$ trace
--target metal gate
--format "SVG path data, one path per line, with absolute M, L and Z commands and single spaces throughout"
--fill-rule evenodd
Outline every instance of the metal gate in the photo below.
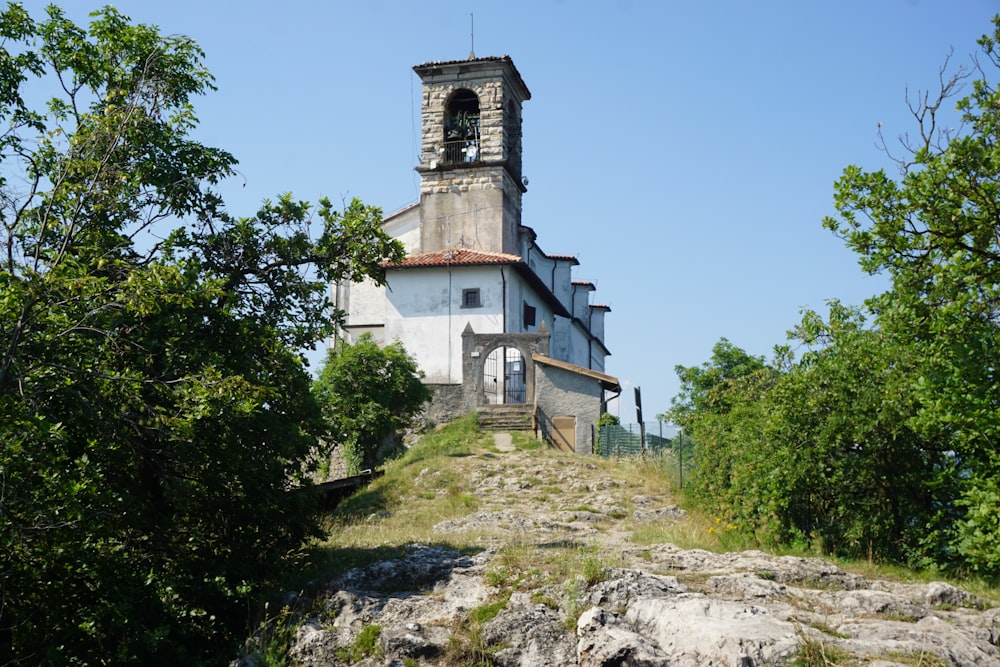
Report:
M 486 358 L 483 368 L 483 385 L 487 404 L 521 404 L 526 403 L 526 372 L 524 360 L 519 350 L 515 348 L 499 347 L 491 352 Z

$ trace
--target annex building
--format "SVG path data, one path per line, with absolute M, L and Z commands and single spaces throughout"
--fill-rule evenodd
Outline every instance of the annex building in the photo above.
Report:
M 369 281 L 333 285 L 334 304 L 346 314 L 339 337 L 349 342 L 366 333 L 383 343 L 399 340 L 416 360 L 435 396 L 428 415 L 437 422 L 476 410 L 510 412 L 533 425 L 545 438 L 564 449 L 592 452 L 596 421 L 609 399 L 621 392 L 617 379 L 606 374 L 605 316 L 611 309 L 594 301 L 595 285 L 573 279 L 574 257 L 542 251 L 536 232 L 522 223 L 522 199 L 528 184 L 522 173 L 522 104 L 532 96 L 510 57 L 472 57 L 468 60 L 424 63 L 413 68 L 422 81 L 422 112 L 419 201 L 385 217 L 383 229 L 403 244 L 408 255 L 402 263 L 386 265 L 386 286 L 379 286 Z

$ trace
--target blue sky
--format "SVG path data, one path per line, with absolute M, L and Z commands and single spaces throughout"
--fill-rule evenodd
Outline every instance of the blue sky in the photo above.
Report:
M 466 58 L 470 51 L 470 13 L 474 14 L 474 49 L 477 56 L 511 55 L 533 95 L 524 108 L 524 172 L 531 182 L 523 201 L 523 222 L 535 229 L 545 252 L 578 256 L 575 278 L 596 283 L 595 301 L 613 308 L 607 319 L 608 370 L 626 387 L 619 410 L 623 421 L 633 421 L 632 386 L 641 385 L 646 419 L 665 409 L 679 388 L 674 366 L 702 364 L 721 336 L 754 354 L 769 355 L 806 308 L 822 309 L 829 298 L 857 305 L 886 284 L 859 271 L 855 256 L 821 226 L 822 217 L 833 213 L 833 185 L 846 165 L 895 169 L 876 145 L 878 124 L 895 148 L 897 136 L 916 130 L 904 96 L 936 87 L 940 68 L 953 48 L 952 64 L 967 63 L 1000 7 L 994 0 L 795 0 L 744 2 L 641 0 L 372 0 L 345 2 L 186 0 L 121 0 L 113 4 L 135 20 L 192 37 L 202 46 L 219 90 L 198 102 L 199 138 L 236 154 L 241 176 L 222 188 L 232 212 L 250 214 L 264 198 L 290 191 L 303 200 L 361 198 L 390 212 L 418 199 L 419 81 L 410 67 L 423 62 Z M 103 3 L 63 2 L 78 22 Z M 22 3 L 36 16 L 45 2 Z

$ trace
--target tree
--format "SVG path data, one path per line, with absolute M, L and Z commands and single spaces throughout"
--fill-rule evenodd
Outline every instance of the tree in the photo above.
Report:
M 761 400 L 775 383 L 780 370 L 767 364 L 763 357 L 752 356 L 723 337 L 714 347 L 711 359 L 700 366 L 675 368 L 681 381 L 681 391 L 663 417 L 683 427 L 683 432 L 695 442 L 693 474 L 685 488 L 709 512 L 728 519 L 750 534 L 762 535 L 775 532 L 765 493 L 752 489 L 771 478 L 761 474 L 761 468 L 768 466 L 770 452 L 762 435 Z
M 333 331 L 325 289 L 331 279 L 381 279 L 380 261 L 401 259 L 403 249 L 380 232 L 380 211 L 353 201 L 340 213 L 325 199 L 316 208 L 285 195 L 248 217 L 232 217 L 211 187 L 232 173 L 236 158 L 189 137 L 197 122 L 192 99 L 213 89 L 198 46 L 185 37 L 163 36 L 152 26 L 134 25 L 110 6 L 94 14 L 89 29 L 72 24 L 54 5 L 38 22 L 13 3 L 0 14 L 0 115 L 5 125 L 0 147 L 0 664 L 197 664 L 226 662 L 245 630 L 248 605 L 273 581 L 278 564 L 315 529 L 307 495 L 287 492 L 304 479 L 304 467 L 324 428 L 300 351 Z M 28 106 L 39 94 L 52 96 L 42 109 Z
M 797 364 L 792 365 L 767 396 L 768 427 L 765 438 L 782 453 L 775 461 L 775 470 L 781 470 L 776 514 L 785 533 L 809 542 L 826 553 L 928 566 L 941 558 L 942 529 L 953 517 L 938 484 L 950 468 L 943 448 L 914 431 L 909 420 L 920 404 L 909 388 L 916 366 L 908 348 L 878 328 L 867 327 L 861 311 L 832 301 L 826 319 L 809 310 L 791 335 L 808 348 Z
M 994 34 L 980 39 L 984 57 L 973 70 L 941 71 L 939 94 L 920 93 L 910 107 L 919 128 L 918 138 L 903 137 L 899 179 L 849 166 L 837 184 L 835 202 L 839 216 L 823 222 L 857 252 L 865 271 L 889 273 L 892 289 L 867 302 L 874 319 L 868 325 L 860 310 L 832 302 L 826 318 L 808 310 L 790 336 L 806 349 L 796 362 L 789 347 L 781 348 L 773 369 L 722 342 L 707 365 L 678 369 L 683 387 L 670 415 L 697 439 L 695 476 L 690 489 L 709 508 L 753 535 L 806 542 L 829 552 L 965 570 L 989 576 L 1000 574 L 1000 454 L 996 447 L 1000 416 L 1000 234 L 1000 93 L 990 80 L 1000 68 L 1000 17 L 996 17 Z M 972 78 L 972 92 L 956 102 L 958 130 L 945 123 L 945 104 Z
M 723 397 L 729 384 L 765 369 L 766 365 L 763 357 L 749 355 L 746 351 L 732 344 L 726 338 L 722 338 L 713 346 L 711 360 L 698 367 L 675 366 L 675 370 L 681 382 L 680 394 L 672 399 L 671 409 L 664 413 L 663 417 L 685 428 L 691 428 L 691 418 L 698 412 L 726 412 L 726 403 Z
M 983 546 L 1000 544 L 1000 527 L 995 520 L 1000 504 L 995 481 L 1000 470 L 1000 454 L 995 446 L 1000 432 L 1000 256 L 1000 94 L 995 83 L 1000 57 L 1000 19 L 996 17 L 993 34 L 979 40 L 983 56 L 970 68 L 948 74 L 947 62 L 941 71 L 938 95 L 920 94 L 910 105 L 919 130 L 917 138 L 903 137 L 903 157 L 896 159 L 901 175 L 896 181 L 882 171 L 867 172 L 856 166 L 848 167 L 837 184 L 836 205 L 839 217 L 826 219 L 824 223 L 858 253 L 861 266 L 869 272 L 887 272 L 893 282 L 890 290 L 870 301 L 882 330 L 908 347 L 910 356 L 920 362 L 911 386 L 920 406 L 910 423 L 926 440 L 947 442 L 956 475 L 949 475 L 952 505 L 965 509 L 952 536 L 950 552 L 966 566 L 985 574 L 1000 574 L 1000 559 L 995 548 Z M 971 78 L 971 92 L 956 103 L 957 130 L 943 120 L 946 102 L 958 96 Z
M 340 446 L 350 474 L 356 474 L 365 469 L 374 467 L 379 461 L 379 452 L 388 439 L 394 439 L 398 432 L 410 425 L 425 403 L 431 399 L 431 392 L 422 382 L 415 362 L 398 341 L 381 348 L 368 333 L 352 344 L 341 341 L 328 355 L 313 387 L 314 393 L 323 410 L 332 442 Z
M 826 319 L 808 310 L 791 336 L 807 349 L 796 363 L 787 348 L 779 349 L 781 370 L 761 363 L 723 341 L 712 361 L 700 368 L 678 369 L 682 376 L 702 388 L 692 402 L 699 407 L 685 413 L 687 428 L 696 441 L 695 469 L 688 491 L 708 509 L 756 540 L 805 543 L 824 553 L 926 565 L 940 556 L 942 529 L 952 517 L 937 486 L 947 468 L 947 456 L 907 425 L 916 405 L 907 387 L 914 366 L 905 349 L 879 331 L 866 327 L 861 311 L 833 302 Z

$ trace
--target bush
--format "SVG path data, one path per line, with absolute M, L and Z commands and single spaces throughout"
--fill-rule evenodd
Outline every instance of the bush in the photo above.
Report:
M 380 462 L 379 454 L 383 444 L 409 425 L 431 396 L 430 390 L 423 384 L 415 362 L 398 341 L 381 348 L 370 335 L 364 334 L 353 345 L 342 341 L 328 355 L 312 389 L 323 410 L 333 444 L 341 447 L 349 474 L 355 474 Z

